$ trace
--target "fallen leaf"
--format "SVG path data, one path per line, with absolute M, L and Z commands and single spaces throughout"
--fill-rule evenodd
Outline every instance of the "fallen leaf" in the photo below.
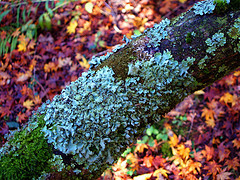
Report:
M 34 104 L 32 100 L 26 100 L 23 104 L 23 106 L 27 108 L 29 111 L 32 107 L 33 105 L 34 107 Z
M 147 173 L 149 174 L 145 174 L 137 176 L 134 177 L 133 180 L 147 180 L 151 178 L 152 174 L 153 173 Z
M 238 157 L 236 157 L 232 159 L 227 159 L 224 164 L 225 165 L 227 165 L 227 169 L 229 170 L 232 169 L 236 171 L 238 171 L 238 167 L 240 167 L 240 165 Z
M 217 180 L 223 180 L 232 179 L 228 176 L 230 176 L 233 174 L 230 172 L 226 172 L 227 168 L 226 168 L 223 170 L 218 174 L 217 175 Z
M 157 180 L 160 180 L 159 174 L 165 176 L 167 179 L 168 177 L 168 173 L 171 173 L 167 170 L 162 168 L 158 168 L 160 169 L 155 170 L 153 174 L 154 177 L 157 177 Z
M 150 156 L 146 156 L 143 158 L 143 162 L 145 166 L 149 168 L 153 166 L 153 162 L 154 158 L 151 154 Z
M 84 68 L 89 69 L 90 66 L 88 62 L 84 56 L 82 56 L 82 61 L 79 61 L 80 65 Z
M 207 175 L 212 175 L 214 179 L 215 177 L 216 176 L 219 171 L 220 173 L 221 167 L 222 166 L 218 164 L 213 160 L 214 161 L 207 162 L 207 166 L 206 164 L 203 169 L 207 170 L 208 171 Z
M 138 153 L 143 153 L 144 151 L 144 149 L 148 149 L 148 146 L 146 144 L 142 143 L 141 144 L 137 144 L 137 145 L 134 151 L 135 153 L 140 152 Z
M 91 14 L 93 9 L 93 3 L 89 2 L 88 1 L 85 5 L 85 10 L 89 13 Z
M 236 139 L 238 138 L 235 139 L 232 141 L 234 145 L 234 148 L 235 146 L 238 150 L 240 147 L 240 139 Z
M 78 25 L 77 21 L 76 20 L 72 20 L 74 21 L 71 21 L 69 26 L 67 26 L 67 33 L 71 34 L 75 33 L 76 28 Z

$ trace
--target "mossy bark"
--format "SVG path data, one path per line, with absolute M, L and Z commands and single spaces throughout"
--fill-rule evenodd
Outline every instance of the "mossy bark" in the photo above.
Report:
M 190 67 L 188 71 L 196 80 L 194 85 L 189 85 L 187 90 L 189 95 L 190 94 L 211 84 L 215 81 L 221 78 L 238 67 L 240 66 L 240 56 L 239 49 L 236 51 L 239 41 L 239 40 L 234 39 L 228 35 L 230 30 L 234 25 L 235 21 L 239 18 L 240 11 L 236 11 L 234 12 L 228 11 L 223 14 L 215 14 L 197 15 L 191 10 L 172 20 L 170 24 L 166 29 L 168 32 L 167 38 L 161 41 L 160 46 L 154 47 L 146 47 L 150 39 L 147 31 L 141 36 L 133 40 L 124 47 L 113 54 L 106 60 L 99 65 L 95 70 L 99 70 L 105 66 L 112 68 L 115 73 L 116 78 L 124 80 L 129 77 L 128 72 L 128 64 L 133 63 L 139 60 L 148 60 L 154 57 L 155 53 L 162 53 L 167 50 L 169 50 L 176 61 L 181 62 L 189 57 L 194 57 L 195 61 Z M 206 53 L 209 47 L 206 43 L 207 39 L 212 37 L 216 33 L 223 33 L 226 39 L 226 43 L 222 46 L 217 46 L 213 53 Z M 167 113 L 170 109 L 174 108 L 177 103 L 181 102 L 184 97 L 179 98 L 171 97 L 167 108 L 166 106 L 157 113 L 163 114 Z M 169 89 L 174 90 L 175 86 L 170 86 Z M 102 173 L 98 172 L 96 177 Z M 154 120 L 149 120 L 150 124 Z
M 166 55 L 171 51 L 171 63 L 180 65 L 178 67 L 182 67 L 186 68 L 186 76 L 184 71 L 174 70 L 172 65 L 168 70 L 168 60 L 167 58 L 164 68 L 153 66 L 160 71 L 166 71 L 169 75 L 158 73 L 160 76 L 144 78 L 144 73 L 139 75 L 140 80 L 136 81 L 141 86 L 128 86 L 127 88 L 131 89 L 130 93 L 133 97 L 132 103 L 135 105 L 134 109 L 141 115 L 146 115 L 147 121 L 139 122 L 140 126 L 129 126 L 130 130 L 128 132 L 131 136 L 136 138 L 142 131 L 148 123 L 152 123 L 157 119 L 151 119 L 150 114 L 155 114 L 163 115 L 173 108 L 177 103 L 181 102 L 186 95 L 190 94 L 199 89 L 204 88 L 225 75 L 229 72 L 234 70 L 240 66 L 240 58 L 239 29 L 235 29 L 239 26 L 239 19 L 240 11 L 227 11 L 222 14 L 216 14 L 212 13 L 203 15 L 196 14 L 193 9 L 172 20 L 170 24 L 164 28 L 167 33 L 166 37 L 162 38 L 158 46 L 154 46 L 152 43 L 151 29 L 146 31 L 140 36 L 130 42 L 121 49 L 114 53 L 107 59 L 92 70 L 99 71 L 107 66 L 114 71 L 115 81 L 122 81 L 126 84 L 126 80 L 133 77 L 137 80 L 137 77 L 129 72 L 129 63 L 134 64 L 138 61 L 146 62 L 159 55 Z M 109 150 L 109 153 L 115 161 L 121 154 L 124 149 L 123 145 L 129 144 L 124 135 L 126 129 L 122 123 L 117 130 L 110 135 L 115 136 L 120 142 L 114 142 L 103 144 L 106 142 L 101 140 L 98 148 L 90 148 L 92 154 L 102 149 L 104 155 L 104 151 Z M 99 177 L 104 170 L 110 163 L 103 162 L 104 158 L 100 157 L 102 161 L 97 161 L 93 168 L 88 167 L 89 170 L 80 165 L 78 168 L 82 170 L 80 174 L 83 179 L 95 179 Z M 148 94 L 143 97 L 147 99 L 146 107 L 149 104 L 156 104 L 155 99 L 150 99 L 157 96 L 157 102 L 161 101 L 158 109 L 155 110 L 147 109 L 140 103 L 136 103 L 138 99 L 141 99 L 139 89 L 142 91 L 147 89 Z M 62 103 L 61 106 L 65 108 L 65 104 L 61 102 L 61 96 L 56 103 L 52 105 L 52 111 L 47 112 L 50 120 L 51 119 L 51 113 L 56 113 L 55 104 Z M 73 89 L 78 89 L 77 83 L 64 92 L 66 97 L 68 92 L 74 98 L 81 98 L 75 96 Z M 162 88 L 156 84 L 148 86 L 148 80 L 156 78 L 155 81 L 164 81 L 158 83 L 166 86 Z M 159 99 L 152 87 L 157 87 L 161 90 L 160 95 L 163 99 Z M 117 152 L 111 149 L 112 145 L 122 145 Z M 82 135 L 83 137 L 86 129 L 82 129 Z M 96 134 L 104 133 L 101 129 Z M 136 87 L 139 90 L 132 90 L 132 88 Z M 71 98 L 66 102 L 70 103 Z M 153 74 L 154 71 L 148 70 Z M 163 90 L 168 91 L 166 94 Z M 50 130 L 45 131 L 50 133 Z M 189 67 L 185 67 L 189 64 Z M 114 97 L 118 97 L 116 94 Z M 97 170 L 95 169 L 101 167 Z
M 229 30 L 233 26 L 236 19 L 239 18 L 240 11 L 229 11 L 222 14 L 217 14 L 195 15 L 193 11 L 190 10 L 172 20 L 170 26 L 167 27 L 168 35 L 167 39 L 163 39 L 159 47 L 151 48 L 146 47 L 150 39 L 147 35 L 147 30 L 143 35 L 132 41 L 126 46 L 115 53 L 97 67 L 96 70 L 98 70 L 105 66 L 108 66 L 112 68 L 118 78 L 125 79 L 128 77 L 128 64 L 140 60 L 149 60 L 155 53 L 164 51 L 168 49 L 176 60 L 180 62 L 188 57 L 194 57 L 196 60 L 190 68 L 193 76 L 202 84 L 199 89 L 207 86 L 240 66 L 239 56 L 240 58 L 239 52 L 235 52 L 234 49 L 239 41 L 234 41 L 231 37 L 227 35 Z M 223 32 L 226 36 L 226 43 L 223 47 L 218 47 L 214 55 L 206 53 L 208 47 L 205 41 L 218 32 Z M 205 57 L 207 54 L 208 56 L 204 63 L 204 68 L 200 68 L 198 65 L 199 61 Z M 189 42 L 189 34 L 194 33 L 195 35 L 191 35 L 191 42 Z M 225 70 L 219 71 L 219 67 L 224 67 Z

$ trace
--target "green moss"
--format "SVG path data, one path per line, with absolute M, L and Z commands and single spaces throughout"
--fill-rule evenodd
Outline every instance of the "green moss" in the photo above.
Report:
M 186 37 L 186 41 L 189 45 L 192 41 L 192 34 L 189 32 L 188 32 Z
M 226 0 L 214 0 L 214 2 L 216 5 L 214 12 L 218 14 L 222 14 L 222 13 L 226 12 L 226 11 L 228 8 L 229 7 L 228 4 Z
M 168 142 L 164 142 L 166 143 L 163 143 L 161 148 L 161 152 L 164 158 L 166 157 L 170 157 L 169 158 L 173 156 L 171 148 Z
M 0 179 L 30 179 L 39 177 L 43 171 L 49 172 L 50 168 L 50 164 L 46 162 L 52 157 L 52 148 L 47 143 L 41 130 L 45 124 L 44 119 L 43 121 L 44 115 L 42 115 L 37 118 L 38 121 L 32 124 L 28 127 L 23 128 L 23 130 L 15 132 L 13 136 L 11 137 L 9 141 L 4 148 L 0 149 L 1 153 L 0 160 Z M 5 151 L 7 147 L 8 151 Z
M 214 11 L 214 13 L 221 14 L 222 14 L 229 10 L 239 10 L 240 6 L 240 1 L 238 0 L 214 0 L 214 4 L 216 5 Z

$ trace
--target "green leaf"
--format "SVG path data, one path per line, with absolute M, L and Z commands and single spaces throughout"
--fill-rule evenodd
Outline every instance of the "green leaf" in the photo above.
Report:
M 134 35 L 141 35 L 141 32 L 137 29 L 133 31 L 134 33 Z
M 146 130 L 146 134 L 149 136 L 151 136 L 154 130 L 154 127 L 152 126 Z
M 149 146 L 153 147 L 155 143 L 153 138 L 151 137 L 149 140 L 148 145 L 149 143 Z
M 45 14 L 43 14 L 39 17 L 38 22 L 38 23 L 42 30 L 44 29 L 43 16 Z
M 45 27 L 49 30 L 51 30 L 51 20 L 48 14 L 46 13 L 44 13 L 44 23 Z
M 11 10 L 6 10 L 8 11 L 4 11 L 4 12 L 0 14 L 0 23 L 2 21 L 3 17 L 7 15 Z
M 24 8 L 22 14 L 23 21 L 25 24 L 26 20 L 26 16 L 25 14 L 26 12 L 26 8 Z
M 45 9 L 46 9 L 50 17 L 54 17 L 52 16 L 54 15 L 52 9 L 48 7 L 48 1 L 46 1 L 45 5 Z
M 88 13 L 92 13 L 93 8 L 93 4 L 90 2 L 89 2 L 85 4 L 85 9 Z
M 22 6 L 19 6 L 17 10 L 17 27 L 19 27 L 19 21 L 20 11 L 20 7 Z
M 12 40 L 10 52 L 11 52 L 16 48 L 18 37 L 14 37 Z
M 157 140 L 160 140 L 161 139 L 165 141 L 168 139 L 168 135 L 166 134 L 158 134 L 156 137 Z

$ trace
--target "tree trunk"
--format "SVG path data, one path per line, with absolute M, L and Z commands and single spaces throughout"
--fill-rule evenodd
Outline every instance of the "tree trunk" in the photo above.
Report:
M 45 125 L 42 131 L 45 133 L 45 137 L 58 154 L 62 154 L 65 163 L 75 164 L 75 167 L 83 179 L 95 179 L 120 156 L 127 146 L 135 142 L 136 138 L 141 134 L 147 125 L 155 122 L 172 109 L 188 95 L 207 86 L 240 66 L 240 17 L 240 10 L 233 10 L 232 5 L 238 1 L 233 1 L 229 4 L 225 4 L 224 11 L 220 12 L 221 8 L 216 10 L 212 0 L 199 3 L 187 12 L 170 21 L 166 19 L 152 28 L 145 31 L 141 36 L 135 37 L 124 45 L 114 50 L 114 53 L 101 57 L 92 59 L 90 70 L 77 80 L 64 89 L 41 113 L 45 115 Z

